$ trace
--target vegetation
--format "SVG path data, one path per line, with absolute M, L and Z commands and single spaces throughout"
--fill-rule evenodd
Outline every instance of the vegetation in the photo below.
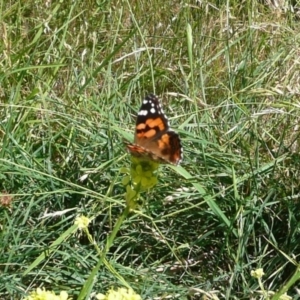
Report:
M 1 1 L 0 112 L 0 203 L 0 299 L 21 299 L 38 288 L 60 293 L 65 290 L 72 299 L 85 299 L 112 289 L 131 288 L 144 299 L 239 299 L 277 299 L 285 293 L 294 299 L 298 299 L 297 281 L 299 277 L 300 161 L 299 123 L 300 117 L 300 67 L 300 25 L 296 8 L 278 9 L 252 0 L 236 1 L 54 1 Z M 184 150 L 184 161 L 179 167 L 161 166 L 157 175 L 158 184 L 140 194 L 139 205 L 126 214 L 126 187 L 123 182 L 132 161 L 123 144 L 124 140 L 132 141 L 136 114 L 143 97 L 150 92 L 161 96 L 163 106 L 173 128 L 180 134 Z M 83 230 L 78 230 L 77 216 L 84 216 L 91 220 Z

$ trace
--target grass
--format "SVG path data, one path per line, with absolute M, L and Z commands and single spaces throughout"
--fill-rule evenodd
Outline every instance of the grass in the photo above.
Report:
M 74 299 L 83 299 L 92 293 L 105 292 L 112 287 L 130 286 L 144 299 L 199 299 L 205 295 L 209 299 L 216 296 L 220 299 L 277 299 L 285 292 L 294 299 L 298 299 L 299 209 L 300 182 L 299 129 L 300 110 L 299 59 L 300 39 L 297 12 L 277 10 L 254 1 L 175 2 L 171 1 L 149 2 L 109 1 L 81 2 L 48 1 L 1 2 L 0 133 L 1 202 L 0 211 L 0 299 L 20 299 L 39 286 L 58 293 L 64 289 Z M 126 205 L 123 168 L 130 168 L 130 158 L 123 145 L 123 140 L 132 140 L 136 113 L 145 94 L 152 92 L 159 95 L 173 128 L 180 134 L 184 149 L 184 161 L 180 167 L 160 166 L 157 186 L 141 194 L 142 206 L 130 213 L 121 223 L 104 259 L 101 254 L 107 246 L 107 241 Z M 75 220 L 80 214 L 92 219 L 87 231 L 76 231 Z M 263 268 L 265 274 L 260 281 L 250 273 L 257 268 Z

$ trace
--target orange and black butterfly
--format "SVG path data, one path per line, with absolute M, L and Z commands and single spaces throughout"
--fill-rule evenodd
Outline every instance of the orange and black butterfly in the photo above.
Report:
M 178 134 L 170 128 L 168 120 L 162 108 L 158 97 L 150 93 L 143 101 L 142 105 L 138 113 L 135 130 L 134 143 L 127 143 L 127 148 L 132 155 L 139 157 L 144 157 L 162 163 L 167 163 L 177 165 L 182 161 L 183 153 L 180 139 Z

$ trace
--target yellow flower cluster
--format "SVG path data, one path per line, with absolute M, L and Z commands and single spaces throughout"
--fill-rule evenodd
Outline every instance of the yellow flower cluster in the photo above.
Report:
M 43 288 L 44 289 L 38 288 L 37 287 L 36 291 L 31 292 L 30 295 L 29 295 L 22 300 L 66 300 L 68 299 L 68 295 L 67 292 L 64 291 L 60 292 L 60 295 L 54 295 L 56 294 L 52 291 L 48 291 Z
M 119 288 L 116 290 L 114 290 L 113 288 L 109 290 L 106 295 L 102 294 L 99 294 L 95 297 L 99 300 L 142 300 L 142 298 L 131 289 L 123 288 Z
M 159 163 L 157 162 L 145 159 L 138 158 L 136 157 L 132 157 L 131 174 L 132 181 L 134 185 L 140 185 L 142 189 L 148 189 L 152 187 L 158 183 L 156 172 L 159 166 Z
M 84 216 L 80 216 L 76 218 L 75 223 L 78 227 L 78 228 L 82 230 L 82 229 L 86 229 L 88 226 L 91 220 L 88 218 Z
M 259 269 L 253 270 L 251 272 L 251 276 L 258 279 L 262 278 L 263 274 L 264 275 L 266 274 L 264 273 L 262 268 L 257 268 Z

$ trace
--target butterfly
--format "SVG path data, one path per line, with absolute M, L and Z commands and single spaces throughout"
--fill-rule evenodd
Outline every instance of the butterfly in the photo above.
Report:
M 159 100 L 157 96 L 153 94 L 149 94 L 145 98 L 138 113 L 135 130 L 134 143 L 127 143 L 127 150 L 134 156 L 145 158 L 161 163 L 178 165 L 182 161 L 183 153 L 181 143 L 179 136 L 176 132 L 170 129 L 168 120 L 162 108 Z

